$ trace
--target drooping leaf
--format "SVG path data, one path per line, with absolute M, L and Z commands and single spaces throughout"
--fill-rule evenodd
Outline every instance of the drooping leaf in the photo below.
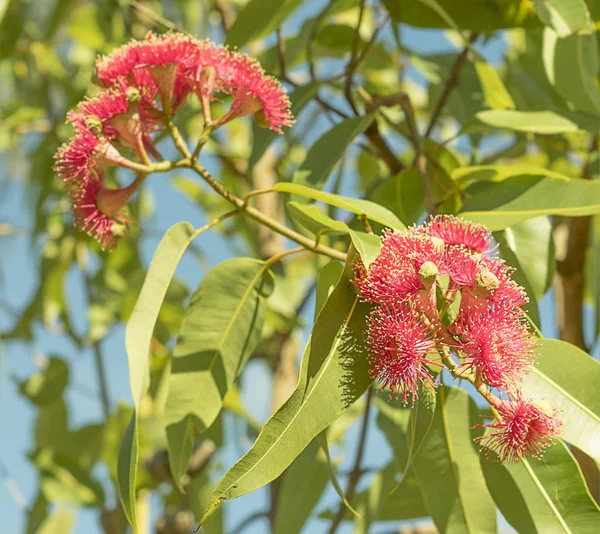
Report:
M 343 275 L 319 315 L 302 362 L 298 385 L 292 395 L 264 426 L 255 443 L 248 453 L 232 467 L 219 483 L 203 517 L 209 516 L 219 505 L 221 500 L 235 498 L 265 485 L 281 474 L 311 441 L 337 418 L 363 394 L 370 384 L 362 338 L 369 306 L 359 302 L 354 287 L 350 281 L 352 274 L 352 257 L 350 257 Z
M 542 339 L 537 350 L 536 364 L 531 373 L 525 377 L 522 387 L 523 394 L 534 399 L 544 399 L 560 410 L 559 415 L 563 422 L 561 437 L 585 452 L 600 463 L 600 399 L 596 392 L 596 386 L 600 380 L 600 363 L 577 347 L 566 342 L 553 339 Z
M 418 453 L 413 459 L 412 466 L 428 510 L 440 532 L 451 533 L 455 532 L 496 533 L 496 515 L 494 503 L 485 485 L 481 468 L 479 464 L 479 453 L 472 439 L 479 433 L 471 428 L 481 422 L 478 409 L 465 391 L 452 387 L 440 386 L 438 393 L 435 416 L 431 427 Z
M 529 219 L 544 215 L 582 216 L 600 213 L 600 182 L 584 180 L 574 180 L 568 181 L 551 177 L 526 175 L 509 178 L 499 183 L 486 183 L 465 203 L 461 212 L 461 217 L 486 225 L 490 231 L 500 230 Z
M 282 192 L 291 193 L 313 199 L 322 201 L 330 205 L 338 207 L 359 215 L 365 216 L 370 220 L 378 223 L 384 226 L 401 231 L 406 229 L 405 225 L 391 212 L 387 209 L 375 203 L 366 200 L 347 197 L 311 188 L 303 185 L 286 182 L 280 182 L 275 185 L 274 190 Z
M 299 534 L 320 499 L 322 494 L 326 487 L 329 479 L 327 464 L 323 452 L 314 439 L 293 462 L 285 472 L 279 494 L 276 519 L 273 530 L 274 534 Z
M 529 165 L 492 165 L 470 166 L 462 167 L 454 169 L 451 174 L 453 180 L 463 188 L 466 188 L 476 182 L 500 182 L 512 177 L 523 176 L 535 176 L 555 178 L 570 181 L 569 177 L 553 170 Z
M 161 239 L 149 268 L 133 312 L 127 324 L 125 341 L 128 358 L 131 391 L 135 407 L 129 426 L 125 434 L 119 451 L 118 470 L 118 484 L 119 494 L 126 515 L 135 532 L 137 528 L 135 516 L 135 494 L 138 454 L 138 441 L 137 420 L 139 408 L 150 382 L 148 359 L 153 332 L 162 304 L 178 264 L 183 254 L 195 236 L 194 230 L 189 223 L 181 222 L 172 226 Z
M 169 460 L 174 478 L 177 482 L 185 472 L 193 447 L 195 435 L 211 426 L 223 407 L 223 399 L 259 341 L 264 319 L 264 302 L 273 290 L 273 278 L 267 263 L 249 258 L 234 258 L 218 265 L 207 274 L 193 295 L 186 311 L 174 351 L 164 418 L 169 444 Z
M 361 259 L 367 269 L 379 254 L 381 249 L 381 239 L 378 235 L 349 229 L 349 233 L 353 244 L 361 258 Z
M 374 120 L 374 115 L 370 114 L 362 117 L 347 119 L 336 125 L 320 137 L 310 148 L 303 163 L 293 176 L 291 181 L 295 184 L 321 189 L 335 166 L 342 157 L 347 147 L 355 138 L 366 130 Z
M 36 534 L 70 534 L 76 516 L 74 511 L 66 508 L 61 508 L 45 519 Z
M 552 532 L 572 534 L 596 533 L 600 527 L 600 511 L 588 492 L 576 462 L 565 445 L 559 442 L 546 450 L 542 459 L 521 459 L 518 463 L 501 465 L 494 459 L 481 456 L 481 463 L 486 482 L 500 510 L 508 521 L 520 532 Z
M 294 201 L 287 202 L 288 211 L 291 217 L 305 228 L 316 236 L 323 234 L 344 234 L 348 232 L 349 228 L 344 222 L 336 220 L 323 213 L 319 207 L 313 204 L 305 204 Z

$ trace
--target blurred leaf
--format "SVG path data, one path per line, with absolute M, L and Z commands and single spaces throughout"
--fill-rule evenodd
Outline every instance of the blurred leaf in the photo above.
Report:
M 577 447 L 600 463 L 600 398 L 596 393 L 596 386 L 600 380 L 600 363 L 577 347 L 566 342 L 553 339 L 541 339 L 535 366 L 530 374 L 523 379 L 522 391 L 527 397 L 544 399 L 560 411 L 559 415 L 563 422 L 561 437 L 566 441 Z
M 188 499 L 196 521 L 200 521 L 203 512 L 208 504 L 212 491 L 213 485 L 207 474 L 204 470 L 200 475 L 192 478 L 187 488 Z M 223 526 L 223 510 L 219 509 L 210 517 L 204 522 L 202 530 L 208 534 L 221 534 L 225 532 Z
M 474 403 L 465 391 L 452 387 L 439 386 L 435 416 L 431 427 L 418 453 L 413 460 L 412 466 L 428 510 L 440 532 L 449 532 L 496 533 L 496 515 L 494 503 L 486 488 L 479 462 L 479 454 L 473 440 L 477 433 L 471 428 L 481 422 L 479 411 Z
M 32 456 L 32 460 L 41 473 L 40 488 L 45 498 L 52 503 L 71 503 L 84 506 L 103 506 L 104 500 L 104 494 L 102 486 L 98 481 L 94 479 L 89 471 L 80 467 L 76 459 L 72 459 L 48 449 L 39 449 Z
M 477 113 L 476 116 L 480 121 L 493 127 L 510 129 L 518 131 L 535 133 L 547 135 L 574 132 L 584 129 L 594 132 L 600 120 L 600 116 L 581 113 L 576 114 L 568 112 L 557 113 L 552 111 L 534 111 L 530 112 L 509 110 L 490 110 Z
M 134 410 L 130 421 L 122 438 L 118 454 L 117 469 L 117 484 L 119 496 L 126 516 L 133 530 L 134 534 L 137 534 L 138 530 L 136 515 L 136 489 L 138 460 L 139 444 L 137 415 L 137 411 Z
M 600 91 L 597 80 L 599 70 L 598 55 L 598 44 L 595 33 L 581 34 L 574 34 L 560 39 L 551 29 L 546 29 L 544 33 L 544 48 L 543 52 L 544 66 L 549 80 L 559 93 L 566 101 L 571 103 L 574 109 L 595 114 L 600 112 Z
M 337 163 L 343 156 L 347 147 L 354 139 L 368 128 L 374 119 L 374 115 L 368 115 L 361 117 L 347 119 L 336 125 L 320 137 L 310 148 L 303 163 L 292 177 L 292 183 L 321 189 Z
M 390 191 L 395 186 L 399 218 L 408 225 L 416 223 L 424 210 L 424 192 L 423 181 L 418 170 L 412 167 L 403 171 L 390 181 Z
M 209 427 L 221 411 L 223 399 L 257 345 L 261 335 L 264 318 L 264 302 L 273 290 L 274 280 L 267 263 L 249 258 L 234 258 L 221 263 L 210 271 L 193 294 L 185 315 L 174 351 L 164 418 L 169 444 L 169 457 L 172 473 L 178 484 L 187 467 L 193 448 L 195 436 Z
M 278 136 L 278 134 L 268 129 L 262 128 L 253 123 L 253 139 L 252 150 L 248 162 L 248 168 L 252 169 L 256 163 L 260 160 L 265 151 Z M 319 83 L 309 83 L 295 89 L 289 96 L 291 104 L 291 110 L 292 116 L 297 117 L 302 110 L 311 100 L 316 93 L 319 87 Z
M 597 532 L 600 527 L 600 511 L 588 492 L 577 464 L 565 445 L 559 442 L 545 451 L 543 459 L 522 459 L 516 464 L 501 465 L 481 454 L 481 463 L 486 482 L 502 514 L 520 532 L 559 532 L 583 534 Z
M 495 165 L 470 166 L 458 168 L 452 171 L 452 178 L 460 187 L 464 189 L 476 182 L 500 182 L 509 178 L 520 176 L 536 176 L 556 178 L 569 181 L 569 177 L 546 168 L 515 164 L 507 165 Z
M 509 178 L 499 183 L 488 183 L 483 185 L 464 205 L 460 215 L 465 218 L 486 225 L 490 231 L 501 230 L 518 223 L 543 215 L 585 216 L 600 213 L 600 182 L 577 179 L 569 181 L 550 177 L 524 175 Z
M 41 492 L 39 492 L 33 502 L 29 507 L 27 515 L 27 524 L 25 534 L 36 534 L 40 528 L 46 521 L 48 517 L 49 507 L 49 503 Z M 59 534 L 63 531 L 59 531 Z
M 585 0 L 535 0 L 535 6 L 536 12 L 541 21 L 547 26 L 551 26 L 560 37 L 565 37 L 580 30 L 590 27 L 591 21 Z
M 504 109 L 515 109 L 515 104 L 504 84 L 500 78 L 496 69 L 486 61 L 478 58 L 474 62 L 475 69 L 479 78 L 486 103 L 490 108 L 499 110 Z
M 268 27 L 274 27 L 270 24 L 276 19 L 275 27 L 285 16 L 289 15 L 291 11 L 288 7 L 283 6 L 287 3 L 282 0 L 250 0 L 244 7 L 238 15 L 234 23 L 227 33 L 226 44 L 232 47 L 243 47 Z M 292 0 L 289 4 L 293 4 L 293 9 L 300 3 L 296 0 Z
M 413 26 L 429 28 L 443 28 L 452 27 L 446 18 L 442 16 L 431 6 L 436 4 L 448 14 L 460 28 L 476 31 L 488 32 L 499 29 L 518 27 L 536 27 L 541 25 L 535 14 L 533 7 L 528 0 L 516 0 L 500 4 L 467 0 L 438 0 L 434 2 L 430 0 L 423 0 L 407 2 L 399 2 L 395 0 L 382 0 L 394 20 Z
M 76 516 L 75 511 L 63 508 L 61 508 L 45 519 L 36 534 L 70 534 Z
M 277 191 L 291 193 L 322 201 L 330 205 L 338 207 L 359 215 L 363 215 L 372 221 L 397 230 L 404 230 L 406 227 L 394 214 L 387 209 L 373 202 L 362 199 L 352 198 L 314 189 L 303 185 L 285 182 L 278 182 L 273 189 Z
M 276 518 L 273 530 L 273 534 L 298 534 L 311 515 L 312 511 L 319 501 L 329 479 L 327 463 L 323 453 L 314 439 L 300 454 L 286 470 L 279 493 Z
M 62 359 L 52 356 L 47 362 L 47 366 L 41 371 L 34 374 L 25 381 L 20 383 L 19 387 L 20 393 L 26 397 L 33 403 L 39 406 L 51 404 L 61 396 L 69 381 L 69 367 Z
M 264 426 L 255 443 L 248 453 L 232 467 L 219 483 L 203 516 L 208 517 L 219 505 L 221 500 L 235 498 L 263 486 L 279 476 L 319 433 L 333 422 L 365 392 L 371 381 L 368 374 L 366 355 L 362 346 L 362 338 L 369 306 L 360 303 L 350 279 L 352 275 L 352 259 L 350 256 L 343 275 L 318 316 L 314 329 L 302 362 L 299 381 L 294 393 Z

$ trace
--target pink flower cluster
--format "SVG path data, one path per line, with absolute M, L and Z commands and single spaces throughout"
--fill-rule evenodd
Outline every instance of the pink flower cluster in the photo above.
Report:
M 155 146 L 156 136 L 190 94 L 195 94 L 200 101 L 207 131 L 211 131 L 238 117 L 252 114 L 259 125 L 281 133 L 283 128 L 293 124 L 289 101 L 281 84 L 266 73 L 253 58 L 213 43 L 177 33 L 168 33 L 163 35 L 150 34 L 142 41 L 135 40 L 97 60 L 95 79 L 105 89 L 82 103 L 68 114 L 67 122 L 73 125 L 75 132 L 72 138 L 57 151 L 55 169 L 71 200 L 76 225 L 98 240 L 104 248 L 113 248 L 130 223 L 125 207 L 128 200 L 145 178 L 144 165 L 163 159 Z M 111 189 L 105 186 L 105 169 L 112 166 L 128 168 L 140 173 L 137 179 L 125 188 Z M 211 103 L 221 95 L 232 95 L 230 109 L 222 117 L 212 120 Z M 122 154 L 131 155 L 140 161 L 136 162 Z
M 525 290 L 511 278 L 514 270 L 493 254 L 491 236 L 485 227 L 450 216 L 433 217 L 425 224 L 403 233 L 387 231 L 384 235 L 381 252 L 367 270 L 359 260 L 356 266 L 356 285 L 362 299 L 375 305 L 369 319 L 367 346 L 369 350 L 372 376 L 394 395 L 407 403 L 409 396 L 414 404 L 420 385 L 434 386 L 435 367 L 448 366 L 456 376 L 468 376 L 490 404 L 498 420 L 487 426 L 495 430 L 478 439 L 490 450 L 496 450 L 503 461 L 515 461 L 523 455 L 539 456 L 560 432 L 561 424 L 554 409 L 544 410 L 521 394 L 519 388 L 521 380 L 533 363 L 536 344 L 521 306 L 528 302 Z M 493 394 L 492 390 L 498 391 L 505 400 Z

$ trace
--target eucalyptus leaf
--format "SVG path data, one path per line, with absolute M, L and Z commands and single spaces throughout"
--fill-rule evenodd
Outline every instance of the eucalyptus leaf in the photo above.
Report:
M 280 475 L 315 437 L 334 421 L 363 394 L 370 384 L 367 361 L 362 341 L 369 306 L 359 302 L 355 289 L 350 280 L 352 275 L 352 262 L 350 257 L 343 275 L 318 316 L 314 329 L 303 358 L 298 385 L 289 399 L 266 423 L 250 451 L 230 469 L 217 485 L 203 518 L 208 517 L 219 505 L 222 500 L 235 498 L 265 485 Z
M 185 471 L 193 449 L 195 436 L 212 425 L 222 408 L 224 398 L 257 345 L 262 331 L 265 299 L 272 293 L 274 281 L 267 263 L 249 258 L 234 258 L 218 265 L 207 274 L 193 295 L 184 316 L 177 343 L 174 349 L 164 419 L 169 445 L 169 459 L 174 478 L 178 482 Z

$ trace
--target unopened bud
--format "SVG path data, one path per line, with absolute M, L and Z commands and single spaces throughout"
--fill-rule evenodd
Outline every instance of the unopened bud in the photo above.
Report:
M 421 266 L 419 270 L 419 279 L 426 287 L 430 287 L 435 281 L 439 272 L 437 267 L 434 262 L 429 261 L 425 261 Z
M 125 95 L 127 102 L 136 104 L 136 103 L 140 102 L 141 98 L 141 94 L 140 91 L 135 87 L 131 86 L 126 89 Z
M 94 115 L 87 115 L 84 120 L 86 126 L 93 134 L 100 137 L 103 133 L 103 127 L 102 122 L 100 118 Z
M 498 279 L 491 271 L 487 270 L 483 270 L 478 273 L 476 277 L 475 282 L 479 289 L 483 290 L 488 293 L 492 293 L 494 291 L 499 287 L 499 283 Z
M 268 120 L 267 120 L 263 109 L 261 107 L 261 109 L 254 113 L 253 117 L 255 122 L 259 127 L 264 128 L 269 128 L 270 124 Z

